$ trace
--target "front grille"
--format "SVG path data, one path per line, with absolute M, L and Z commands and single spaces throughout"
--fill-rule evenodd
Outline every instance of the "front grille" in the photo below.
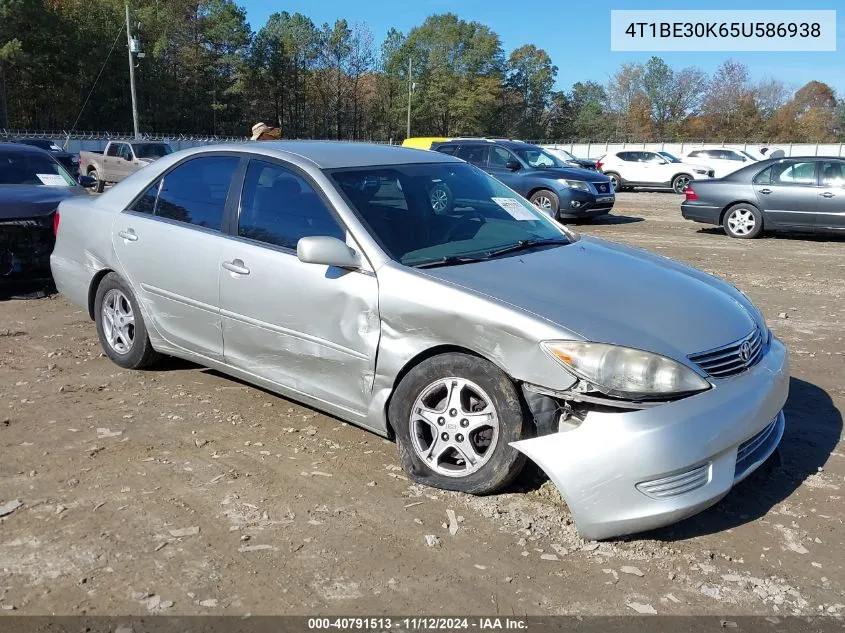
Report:
M 763 350 L 763 341 L 760 329 L 755 327 L 754 331 L 742 339 L 728 345 L 712 350 L 691 355 L 688 358 L 711 376 L 718 378 L 728 377 L 741 373 L 756 363 L 759 359 Z
M 760 463 L 772 453 L 782 437 L 785 425 L 785 418 L 780 412 L 765 428 L 752 437 L 740 444 L 737 454 L 734 479 L 740 479 L 749 472 L 756 465 Z
M 596 189 L 598 193 L 610 193 L 610 183 L 605 182 L 592 183 Z
M 653 498 L 661 499 L 675 496 L 696 490 L 708 483 L 710 476 L 710 463 L 679 473 L 635 485 L 639 491 Z

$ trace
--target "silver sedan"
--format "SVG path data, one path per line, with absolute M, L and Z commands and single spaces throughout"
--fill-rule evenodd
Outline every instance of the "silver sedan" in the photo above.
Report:
M 514 192 L 476 168 L 445 154 L 387 146 L 322 142 L 265 142 L 207 147 L 174 153 L 137 172 L 97 199 L 63 201 L 52 268 L 57 288 L 92 317 L 105 353 L 120 367 L 149 367 L 163 354 L 189 359 L 266 388 L 396 440 L 400 462 L 413 481 L 474 494 L 498 492 L 517 476 L 529 457 L 557 484 L 585 538 L 605 538 L 669 524 L 715 503 L 773 453 L 783 435 L 789 375 L 786 350 L 749 300 L 729 284 L 663 257 L 580 235 L 555 223 Z

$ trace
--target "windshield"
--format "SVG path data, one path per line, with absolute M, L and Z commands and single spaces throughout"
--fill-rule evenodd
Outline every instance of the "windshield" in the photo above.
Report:
M 563 168 L 568 166 L 559 159 L 538 147 L 528 146 L 526 147 L 510 147 L 511 150 L 523 161 L 533 168 Z
M 662 151 L 661 152 L 657 152 L 671 163 L 678 163 L 683 162 L 670 153 Z
M 451 163 L 415 164 L 333 170 L 327 172 L 331 177 L 369 231 L 391 258 L 403 264 L 413 266 L 457 257 L 478 259 L 493 256 L 499 249 L 522 246 L 526 241 L 549 240 L 566 243 L 575 239 L 530 203 L 476 167 L 467 164 Z
M 0 185 L 34 185 L 68 187 L 78 184 L 63 167 L 50 156 L 30 150 L 24 151 L 0 151 Z
M 134 143 L 133 147 L 136 158 L 160 158 L 169 154 L 172 153 L 172 149 L 165 143 Z
M 751 160 L 756 162 L 758 159 L 749 153 L 745 151 L 740 150 L 741 155 L 742 154 Z

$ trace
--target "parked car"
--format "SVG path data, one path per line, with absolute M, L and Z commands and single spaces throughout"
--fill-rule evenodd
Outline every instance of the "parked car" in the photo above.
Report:
M 574 154 L 562 148 L 552 147 L 543 147 L 546 151 L 559 159 L 567 165 L 571 167 L 585 169 L 597 172 L 596 161 L 576 157 Z
M 698 222 L 723 226 L 726 233 L 731 237 L 748 239 L 758 237 L 766 230 L 834 231 L 845 232 L 845 158 L 829 157 L 797 157 L 769 159 L 753 163 L 719 180 L 696 183 L 686 191 L 686 199 L 681 206 L 683 217 Z
M 64 167 L 48 152 L 25 144 L 13 143 L 0 143 L 0 285 L 18 281 L 48 279 L 50 275 L 49 257 L 54 243 L 54 228 L 58 222 L 56 210 L 61 200 L 83 193 L 83 189 Z
M 616 190 L 638 187 L 671 188 L 677 193 L 683 193 L 690 182 L 696 179 L 710 178 L 714 177 L 714 170 L 704 165 L 688 163 L 673 157 L 669 158 L 653 151 L 637 150 L 625 150 L 607 154 L 598 160 L 597 168 L 609 177 Z
M 173 152 L 166 142 L 140 141 L 110 141 L 106 146 L 103 152 L 95 151 L 80 151 L 80 161 L 79 172 L 97 180 L 96 191 L 102 192 L 106 184 L 116 183 L 121 181 L 136 171 L 156 160 Z
M 447 141 L 451 139 L 444 137 L 410 137 L 403 140 L 402 145 L 403 147 L 407 147 L 427 150 L 431 149 L 433 144 Z
M 609 213 L 615 201 L 615 194 L 608 178 L 594 171 L 572 168 L 540 147 L 519 141 L 478 139 L 461 139 L 433 145 L 432 149 L 465 160 L 487 172 L 524 197 L 555 219 L 571 219 L 584 220 Z
M 18 138 L 15 142 L 39 148 L 51 153 L 55 159 L 59 161 L 74 178 L 79 172 L 79 155 L 65 151 L 53 140 L 49 139 L 23 138 Z
M 93 319 L 104 351 L 117 365 L 131 370 L 152 365 L 163 353 L 189 359 L 315 407 L 384 436 L 395 437 L 404 469 L 414 482 L 477 494 L 499 491 L 519 474 L 527 455 L 556 483 L 586 538 L 604 538 L 672 523 L 713 504 L 769 457 L 782 438 L 789 377 L 787 351 L 746 296 L 725 282 L 667 258 L 572 232 L 481 170 L 442 153 L 356 143 L 269 141 L 188 149 L 163 158 L 96 198 L 65 201 L 51 267 L 59 290 Z M 458 201 L 447 214 L 431 208 L 429 190 L 444 181 Z
M 739 149 L 727 148 L 720 148 L 716 149 L 696 149 L 686 152 L 683 156 L 683 160 L 702 164 L 713 169 L 716 178 L 721 178 L 730 174 L 745 166 L 750 162 L 756 162 L 759 158 L 755 158 L 752 154 Z

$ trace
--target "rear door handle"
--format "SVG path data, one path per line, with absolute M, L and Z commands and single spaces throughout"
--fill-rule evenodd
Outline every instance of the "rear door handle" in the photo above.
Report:
M 241 275 L 250 275 L 250 270 L 244 264 L 244 262 L 240 259 L 235 259 L 230 262 L 223 262 L 222 265 L 223 268 L 233 273 Z
M 836 195 L 831 192 L 825 192 L 820 194 L 822 197 L 829 198 L 836 197 L 834 196 Z
M 138 235 L 134 231 L 132 228 L 125 230 L 118 231 L 118 235 L 125 240 L 134 242 L 138 240 Z
M 761 189 L 760 192 L 762 194 L 769 194 L 773 191 L 769 189 Z

